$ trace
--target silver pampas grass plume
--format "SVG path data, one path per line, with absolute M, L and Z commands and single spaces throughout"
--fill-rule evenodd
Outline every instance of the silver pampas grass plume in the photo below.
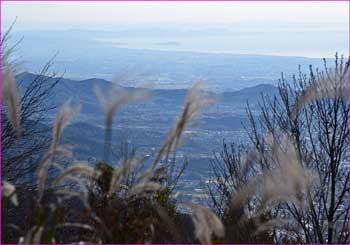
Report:
M 153 165 L 155 168 L 164 155 L 168 155 L 172 150 L 178 146 L 180 138 L 185 130 L 195 118 L 199 116 L 204 108 L 214 102 L 205 96 L 203 91 L 204 87 L 204 84 L 198 81 L 193 87 L 189 89 L 185 102 L 183 111 L 181 115 L 178 119 L 176 123 L 168 135 L 167 141 L 162 147 L 158 153 Z
M 106 96 L 103 95 L 99 87 L 95 87 L 95 92 L 97 97 L 100 101 L 105 113 L 105 146 L 104 159 L 107 163 L 109 159 L 110 150 L 111 134 L 113 119 L 115 115 L 120 109 L 123 106 L 127 104 L 132 102 L 143 101 L 149 97 L 148 93 L 144 90 L 138 90 L 130 92 L 123 88 L 117 85 L 114 85 Z
M 75 174 L 84 175 L 85 177 L 95 179 L 99 177 L 100 176 L 100 172 L 91 167 L 84 163 L 80 163 L 82 164 L 77 164 L 67 168 L 54 180 L 53 184 L 56 185 L 57 185 L 63 182 L 71 176 Z
M 15 186 L 10 183 L 6 181 L 4 181 L 2 185 L 2 196 L 6 198 L 9 198 L 12 203 L 16 206 L 18 206 L 18 201 L 16 193 L 16 190 Z
M 345 100 L 350 93 L 349 87 L 347 91 L 347 88 L 350 82 L 349 71 L 349 63 L 344 63 L 344 59 L 343 56 L 340 60 L 340 64 L 338 64 L 339 59 L 336 54 L 336 63 L 335 68 L 327 68 L 325 63 L 325 70 L 322 72 L 318 72 L 316 76 L 312 78 L 310 83 L 301 96 L 298 98 L 294 107 L 294 113 L 296 113 L 304 106 L 312 101 L 317 100 L 324 98 L 339 98 Z
M 50 166 L 51 162 L 51 158 L 56 154 L 61 152 L 66 155 L 70 155 L 70 151 L 59 145 L 58 144 L 61 136 L 64 129 L 74 118 L 80 110 L 80 105 L 73 108 L 69 105 L 69 101 L 66 101 L 62 106 L 59 111 L 58 115 L 57 115 L 53 130 L 53 136 L 50 149 L 44 156 L 40 164 L 38 174 L 38 194 L 39 198 L 38 199 L 40 203 L 45 187 L 45 185 L 47 178 L 47 171 Z
M 161 189 L 161 185 L 158 183 L 152 181 L 148 181 L 146 182 L 142 182 L 137 184 L 131 188 L 128 194 L 129 197 L 135 196 L 139 196 L 138 197 L 142 194 L 144 194 L 148 192 L 155 192 L 160 190 Z
M 306 192 L 316 180 L 316 175 L 311 170 L 304 167 L 293 141 L 287 135 L 283 135 L 278 138 L 273 137 L 272 148 L 269 158 L 274 165 L 273 169 L 263 174 L 262 179 L 261 192 L 263 204 L 267 205 L 271 202 L 282 200 L 291 201 L 302 207 L 305 200 L 301 198 Z
M 245 204 L 248 200 L 254 196 L 258 196 L 261 198 L 262 206 L 261 212 L 281 201 L 292 202 L 302 208 L 305 207 L 305 193 L 315 184 L 317 184 L 316 174 L 309 169 L 305 167 L 298 154 L 295 146 L 292 140 L 288 136 L 283 134 L 278 136 L 274 135 L 267 136 L 268 139 L 269 149 L 264 156 L 265 160 L 270 162 L 271 168 L 263 170 L 259 175 L 255 177 L 246 185 L 240 189 L 232 199 L 232 206 L 237 207 Z
M 79 112 L 82 106 L 78 105 L 74 108 L 73 109 L 70 105 L 70 101 L 66 101 L 62 106 L 60 109 L 58 114 L 56 118 L 55 124 L 53 130 L 53 138 L 51 144 L 51 152 L 54 153 L 58 144 L 60 138 L 64 129 L 76 116 Z
M 20 97 L 17 86 L 15 76 L 11 70 L 6 65 L 3 69 L 3 80 L 2 87 L 3 99 L 7 106 L 7 109 L 8 117 L 12 126 L 16 133 L 16 137 L 19 138 L 20 136 L 20 132 L 21 110 L 21 106 Z
M 192 212 L 191 215 L 195 228 L 195 235 L 198 240 L 203 244 L 207 244 L 211 243 L 212 234 L 218 237 L 223 237 L 225 233 L 225 229 L 224 226 L 219 218 L 212 212 L 207 208 L 197 205 L 192 204 L 188 205 L 192 208 Z

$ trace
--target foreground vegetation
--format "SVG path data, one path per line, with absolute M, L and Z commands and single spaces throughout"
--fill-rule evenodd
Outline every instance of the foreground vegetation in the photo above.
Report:
M 4 35 L 1 44 L 3 49 L 2 64 L 3 90 L 2 131 L 2 243 L 231 243 L 349 243 L 349 192 L 348 185 L 349 177 L 347 148 L 349 144 L 349 130 L 347 126 L 349 113 L 349 104 L 346 93 L 349 63 L 342 58 L 336 57 L 334 67 L 329 69 L 325 63 L 323 71 L 314 71 L 311 67 L 308 75 L 300 73 L 288 82 L 282 77 L 279 86 L 279 94 L 272 98 L 262 95 L 260 117 L 256 118 L 246 105 L 251 127 L 246 129 L 251 142 L 245 146 L 236 141 L 230 145 L 224 144 L 222 152 L 216 155 L 212 163 L 212 178 L 208 186 L 208 193 L 212 199 L 210 208 L 188 203 L 180 203 L 176 198 L 175 191 L 179 179 L 186 169 L 186 162 L 180 163 L 176 161 L 176 148 L 181 142 L 183 133 L 208 105 L 214 102 L 207 98 L 201 83 L 195 84 L 188 92 L 183 111 L 173 126 L 166 141 L 160 148 L 149 165 L 132 150 L 125 147 L 117 162 L 111 155 L 112 122 L 119 110 L 126 104 L 147 100 L 149 96 L 142 90 L 130 92 L 115 88 L 104 96 L 97 87 L 96 92 L 101 101 L 101 113 L 105 113 L 105 134 L 104 157 L 94 165 L 74 159 L 71 146 L 59 144 L 64 128 L 79 114 L 79 105 L 72 107 L 68 101 L 60 108 L 53 126 L 35 127 L 45 121 L 45 113 L 54 108 L 50 103 L 50 97 L 59 79 L 49 83 L 44 78 L 50 67 L 50 61 L 44 68 L 42 73 L 21 93 L 15 78 L 16 65 L 11 58 L 13 48 L 5 46 L 8 36 Z

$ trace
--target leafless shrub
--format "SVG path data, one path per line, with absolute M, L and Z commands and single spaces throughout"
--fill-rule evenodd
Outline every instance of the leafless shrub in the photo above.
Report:
M 266 231 L 270 231 L 276 229 L 276 227 L 282 227 L 282 230 L 286 224 L 287 226 L 288 224 L 288 220 L 277 218 L 273 218 L 275 219 L 271 219 L 265 222 L 256 222 L 256 223 L 257 228 L 253 235 L 254 236 L 260 235 L 259 234 Z
M 2 50 L 1 55 L 2 62 L 3 88 L 2 92 L 4 101 L 4 105 L 2 108 L 1 117 L 2 157 L 2 171 L 7 180 L 17 185 L 25 185 L 33 187 L 33 183 L 34 173 L 37 167 L 37 159 L 42 153 L 46 151 L 50 140 L 47 133 L 51 130 L 49 126 L 44 128 L 36 126 L 46 121 L 47 112 L 55 107 L 54 103 L 49 100 L 57 83 L 60 78 L 54 78 L 55 74 L 49 76 L 48 72 L 53 60 L 48 61 L 39 74 L 35 75 L 33 80 L 29 82 L 21 80 L 21 76 L 16 76 L 21 69 L 22 61 L 19 52 L 19 45 L 23 39 L 16 40 L 12 40 L 11 33 L 16 21 L 14 21 L 8 30 L 3 33 L 1 40 L 1 46 Z
M 20 39 L 15 42 L 12 42 L 12 38 L 11 33 L 16 23 L 17 19 L 15 19 L 11 24 L 9 28 L 4 32 L 0 41 L 0 45 L 2 49 L 1 55 L 2 63 L 2 67 L 4 70 L 8 69 L 15 73 L 17 72 L 17 70 L 23 62 L 17 57 L 16 53 L 18 46 L 21 42 L 23 38 Z
M 214 205 L 220 215 L 226 218 L 224 222 L 229 234 L 234 233 L 228 238 L 228 242 L 283 242 L 310 243 L 349 242 L 349 232 L 345 231 L 349 224 L 349 206 L 348 202 L 349 192 L 349 172 L 346 164 L 349 160 L 347 149 L 349 142 L 349 130 L 348 126 L 349 110 L 349 103 L 346 99 L 346 84 L 349 64 L 336 56 L 335 69 L 328 69 L 325 63 L 325 71 L 321 72 L 310 67 L 310 75 L 304 74 L 299 70 L 299 76 L 294 76 L 292 82 L 288 82 L 281 77 L 277 95 L 271 97 L 262 95 L 260 105 L 260 114 L 258 118 L 248 106 L 248 115 L 250 122 L 250 126 L 247 130 L 253 149 L 244 157 L 243 151 L 233 145 L 234 150 L 232 154 L 225 149 L 222 155 L 223 164 L 218 160 L 214 166 L 214 172 L 217 176 L 212 181 L 221 195 L 215 196 L 215 190 L 211 192 Z M 233 203 L 222 205 L 229 197 L 233 197 Z M 236 233 L 237 230 L 244 230 L 241 234 Z
M 307 88 L 304 90 L 302 95 L 298 99 L 294 108 L 294 114 L 298 111 L 304 106 L 314 100 L 322 99 L 326 97 L 335 98 L 341 98 L 345 100 L 349 94 L 348 93 L 347 87 L 349 80 L 349 63 L 344 61 L 344 59 L 342 56 L 339 63 L 338 55 L 336 53 L 335 66 L 333 69 L 327 67 L 326 61 L 324 58 L 324 72 L 318 72 L 314 75 L 311 71 L 311 81 Z

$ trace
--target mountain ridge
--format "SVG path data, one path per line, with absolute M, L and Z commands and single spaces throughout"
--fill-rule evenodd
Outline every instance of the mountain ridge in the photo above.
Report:
M 140 87 L 124 86 L 114 82 L 101 78 L 76 79 L 67 78 L 61 77 L 57 77 L 51 78 L 48 76 L 44 76 L 44 79 L 60 79 L 58 86 L 63 83 L 71 83 L 71 85 L 85 86 L 89 86 L 93 87 L 93 85 L 97 85 L 103 87 L 115 86 L 119 86 L 125 89 L 144 89 L 150 91 L 156 91 L 163 92 L 167 91 L 186 92 L 188 89 L 178 88 L 168 88 L 170 89 L 154 88 L 155 89 L 144 87 Z M 277 89 L 277 87 L 271 84 L 267 83 L 262 83 L 255 85 L 251 86 L 235 91 L 221 92 L 209 91 L 210 93 L 217 94 L 235 94 L 245 92 L 243 93 L 248 93 L 252 91 L 268 91 L 271 89 Z M 20 84 L 24 83 L 24 87 L 37 76 L 41 74 L 36 74 L 28 71 L 24 71 L 16 75 L 16 79 L 18 80 Z

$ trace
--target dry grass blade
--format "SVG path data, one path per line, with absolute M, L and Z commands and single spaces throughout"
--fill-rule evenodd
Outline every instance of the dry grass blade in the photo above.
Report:
M 140 159 L 135 157 L 135 158 L 124 160 L 122 162 L 121 166 L 117 168 L 114 169 L 113 174 L 111 181 L 109 190 L 108 194 L 110 195 L 116 190 L 118 186 L 124 178 L 125 177 L 135 169 L 141 162 L 141 160 Z
M 84 207 L 88 210 L 90 209 L 90 206 L 88 202 L 88 193 L 87 188 L 85 191 L 81 192 L 74 191 L 70 191 L 66 189 L 60 189 L 56 191 L 56 194 L 61 196 L 60 199 L 62 201 L 67 200 L 71 198 L 77 198 L 83 203 Z
M 34 235 L 32 241 L 33 244 L 39 244 L 41 243 L 41 239 L 44 229 L 44 227 L 42 226 L 40 226 L 37 231 Z
M 160 191 L 162 187 L 159 182 L 156 181 L 162 179 L 162 174 L 164 173 L 165 169 L 164 167 L 159 167 L 157 168 L 153 168 L 145 172 L 141 175 L 138 178 L 138 183 L 132 187 L 129 191 L 128 195 L 129 197 L 134 196 L 139 196 L 143 194 L 151 193 L 153 192 Z
M 35 225 L 28 231 L 24 237 L 20 237 L 19 242 L 17 243 L 22 244 L 31 244 L 31 243 L 35 244 L 39 244 L 41 239 L 42 234 L 44 230 L 44 227 L 42 226 L 37 226 Z
M 38 172 L 38 195 L 39 203 L 41 199 L 45 188 L 45 184 L 47 179 L 47 172 L 49 167 L 50 161 L 50 159 L 52 156 L 51 152 L 49 152 L 45 154 L 41 162 Z
M 56 185 L 60 184 L 61 183 L 67 179 L 69 177 L 75 174 L 82 174 L 85 176 L 96 179 L 100 174 L 100 172 L 95 170 L 94 168 L 90 167 L 85 164 L 77 164 L 66 169 L 54 180 L 53 184 Z
M 3 98 L 7 106 L 8 117 L 12 126 L 14 129 L 16 133 L 16 137 L 19 138 L 20 136 L 20 132 L 21 110 L 21 106 L 19 93 L 17 87 L 15 76 L 12 71 L 8 68 L 4 67 L 6 68 L 3 68 L 3 87 L 2 85 L 3 93 Z
M 225 233 L 225 229 L 224 226 L 218 217 L 207 208 L 198 205 L 190 204 L 190 208 L 191 207 L 193 211 L 191 214 L 192 219 L 195 227 L 195 235 L 198 240 L 202 243 L 207 244 L 211 243 L 212 234 L 218 237 L 223 237 Z
M 108 194 L 110 195 L 116 191 L 117 187 L 121 185 L 122 180 L 132 172 L 141 162 L 140 158 L 135 157 L 127 160 L 123 160 L 121 166 L 115 169 L 112 178 Z M 138 178 L 138 183 L 131 188 L 128 192 L 129 197 L 133 196 L 137 196 L 141 194 L 141 193 L 152 192 L 160 190 L 161 186 L 160 184 L 155 182 L 150 179 L 155 176 L 155 172 L 159 169 L 151 169 L 153 170 L 147 171 Z
M 187 95 L 185 102 L 184 109 L 180 117 L 177 121 L 175 125 L 170 132 L 167 139 L 166 143 L 162 147 L 158 153 L 153 165 L 153 168 L 155 168 L 164 155 L 168 155 L 174 149 L 178 146 L 180 138 L 185 130 L 190 124 L 193 120 L 201 114 L 203 108 L 213 103 L 213 101 L 205 97 L 203 91 L 203 83 L 198 82 L 190 89 Z
M 166 168 L 165 166 L 158 166 L 160 167 L 149 169 L 151 170 L 146 171 L 141 175 L 139 176 L 138 181 L 140 182 L 144 182 L 151 181 L 153 179 L 163 179 L 165 178 Z
M 55 149 L 55 153 L 60 155 L 62 157 L 72 158 L 73 156 L 72 147 L 68 145 L 57 145 Z
M 57 225 L 58 230 L 60 228 L 65 228 L 69 227 L 82 229 L 92 231 L 90 232 L 94 232 L 95 231 L 94 227 L 91 226 L 86 224 L 79 223 L 75 223 L 65 222 L 67 223 L 62 223 Z
M 51 145 L 51 152 L 54 153 L 58 144 L 59 140 L 64 129 L 74 118 L 79 112 L 81 107 L 80 105 L 79 105 L 74 108 L 72 108 L 69 104 L 71 103 L 67 100 L 60 109 L 58 114 L 56 118 L 55 124 L 53 130 L 53 137 Z
M 74 118 L 80 110 L 80 106 L 76 106 L 75 108 L 71 108 L 67 100 L 60 109 L 58 114 L 56 118 L 55 124 L 53 130 L 53 138 L 51 144 L 50 150 L 44 156 L 40 164 L 38 175 L 38 199 L 40 203 L 45 187 L 45 185 L 47 178 L 47 172 L 51 162 L 51 158 L 58 153 L 62 153 L 65 155 L 71 155 L 71 152 L 67 149 L 61 146 L 58 146 L 59 140 L 64 129 Z
M 155 182 L 150 181 L 148 182 L 142 182 L 132 187 L 128 194 L 129 197 L 134 196 L 139 196 L 143 193 L 159 191 L 161 189 L 161 185 L 160 184 Z
M 16 206 L 18 206 L 18 201 L 16 193 L 16 189 L 15 186 L 10 183 L 6 181 L 4 181 L 2 187 L 2 195 L 7 198 L 9 198 L 12 203 Z

